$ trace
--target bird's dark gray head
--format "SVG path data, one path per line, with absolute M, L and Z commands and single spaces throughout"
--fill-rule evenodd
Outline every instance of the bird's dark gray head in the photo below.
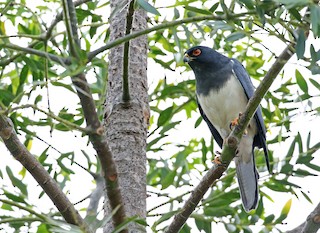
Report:
M 228 63 L 230 62 L 230 59 L 223 55 L 208 47 L 202 46 L 195 46 L 186 51 L 184 55 L 184 62 L 186 62 L 190 65 L 192 69 L 196 68 L 200 66 L 204 66 L 218 69 L 223 67 Z
M 202 92 L 207 93 L 209 90 L 209 88 L 220 88 L 230 77 L 232 73 L 232 67 L 233 65 L 231 59 L 227 57 L 208 47 L 202 46 L 195 46 L 186 51 L 184 55 L 184 62 L 187 62 L 194 72 L 197 82 L 197 93 Z

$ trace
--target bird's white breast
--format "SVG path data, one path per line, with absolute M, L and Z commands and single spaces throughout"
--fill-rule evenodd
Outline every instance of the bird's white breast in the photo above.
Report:
M 238 79 L 233 75 L 232 75 L 222 88 L 216 90 L 212 90 L 206 95 L 198 94 L 198 100 L 205 114 L 212 124 L 219 132 L 222 138 L 225 138 L 231 133 L 230 126 L 231 121 L 238 117 L 239 113 L 244 111 L 246 107 L 248 100 L 246 96 L 242 86 Z M 255 121 L 254 124 L 254 132 L 249 132 L 255 134 L 256 128 Z

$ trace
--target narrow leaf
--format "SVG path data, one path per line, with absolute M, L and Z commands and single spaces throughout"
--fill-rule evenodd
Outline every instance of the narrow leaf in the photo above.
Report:
M 159 117 L 158 120 L 157 125 L 160 126 L 164 125 L 171 117 L 173 110 L 173 106 L 170 107 L 161 112 Z
M 159 16 L 161 15 L 158 10 L 148 3 L 147 1 L 143 0 L 137 0 L 136 3 L 143 9 L 148 12 Z
M 320 90 L 320 84 L 315 80 L 311 78 L 309 79 L 312 84 L 319 90 Z
M 231 42 L 236 41 L 245 37 L 247 35 L 243 32 L 233 32 L 235 33 L 231 33 L 230 36 L 229 34 L 225 40 L 226 41 Z
M 9 177 L 12 183 L 12 185 L 20 189 L 21 193 L 25 195 L 26 196 L 28 196 L 28 194 L 26 186 L 22 181 L 14 176 L 11 169 L 7 166 L 6 165 L 6 170 L 7 174 Z
M 296 75 L 296 79 L 297 83 L 300 88 L 304 93 L 308 93 L 308 86 L 306 81 L 302 75 L 298 70 L 296 70 L 295 75 Z
M 292 200 L 293 199 L 289 199 L 284 206 L 279 217 L 275 222 L 277 223 L 281 223 L 284 219 L 286 219 L 291 208 Z
M 298 31 L 298 35 L 296 47 L 296 52 L 298 59 L 299 59 L 303 58 L 305 51 L 305 43 L 306 39 L 305 35 L 304 30 L 300 29 Z
M 212 14 L 211 12 L 207 10 L 201 9 L 194 7 L 186 5 L 185 8 L 187 10 L 197 13 L 205 15 L 212 15 Z

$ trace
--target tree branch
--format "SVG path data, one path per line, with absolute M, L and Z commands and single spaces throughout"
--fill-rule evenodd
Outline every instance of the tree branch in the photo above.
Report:
M 118 182 L 118 176 L 115 162 L 104 132 L 104 128 L 99 120 L 93 98 L 87 81 L 84 72 L 72 77 L 72 82 L 75 86 L 79 97 L 88 128 L 95 132 L 89 135 L 89 139 L 97 153 L 100 161 L 103 175 L 108 196 L 112 210 L 117 210 L 112 217 L 114 226 L 117 226 L 124 222 L 126 217 L 122 198 Z M 72 0 L 64 0 L 67 1 L 67 6 L 69 14 L 69 19 L 72 21 L 70 25 L 76 46 L 80 47 L 80 42 L 77 35 L 77 21 L 75 11 Z M 71 48 L 71 55 L 76 57 L 76 48 Z M 71 41 L 73 38 L 69 38 Z
M 47 40 L 51 37 L 53 30 L 58 23 L 63 19 L 63 11 L 57 14 L 55 19 L 54 20 L 48 28 L 45 36 L 44 36 Z M 83 4 L 84 3 L 90 2 L 93 0 L 79 0 L 74 2 L 74 6 L 76 7 Z
M 88 226 L 81 217 L 80 215 L 66 196 L 61 190 L 59 186 L 53 178 L 49 174 L 37 159 L 32 155 L 18 138 L 16 133 L 13 127 L 12 121 L 7 117 L 0 113 L 0 136 L 8 149 L 15 159 L 19 161 L 30 173 L 42 188 L 52 201 L 66 221 L 67 222 L 79 226 L 84 232 L 88 233 L 92 232 Z
M 39 35 L 39 39 L 45 40 L 49 40 L 52 35 L 53 30 L 58 23 L 63 19 L 63 11 L 56 15 L 56 17 L 49 27 L 44 35 Z M 19 47 L 22 49 L 17 49 L 17 50 L 22 52 L 20 52 L 5 60 L 1 60 L 0 62 L 0 66 L 3 67 L 7 65 L 22 55 L 23 55 L 26 53 L 34 54 L 34 53 L 31 52 L 34 50 L 26 50 L 22 47 Z M 75 7 L 76 7 L 84 3 L 86 3 L 91 1 L 93 0 L 79 0 L 74 2 Z M 38 41 L 34 41 L 28 45 L 27 49 L 30 49 L 37 45 L 40 42 Z M 68 60 L 64 63 L 69 64 Z M 61 64 L 59 61 L 53 60 Z M 35 55 L 42 56 L 39 54 L 35 54 Z M 52 54 L 50 56 L 49 57 L 52 55 L 52 56 L 56 56 Z M 65 59 L 63 58 L 61 61 L 62 61 Z M 44 56 L 47 58 L 48 56 Z M 5 45 L 6 44 L 2 45 L 5 46 Z
M 55 120 L 63 124 L 67 127 L 72 128 L 70 129 L 75 129 L 83 133 L 88 134 L 92 133 L 92 131 L 90 131 L 90 129 L 83 128 L 80 126 L 62 118 L 52 113 L 51 111 L 49 112 L 46 111 L 33 104 L 27 104 L 8 109 L 4 111 L 0 111 L 0 114 L 4 114 L 6 115 L 11 112 L 13 112 L 19 109 L 31 108 L 42 113 Z
M 86 211 L 86 215 L 85 219 L 89 221 L 88 222 L 95 220 L 98 213 L 97 214 L 98 207 L 100 200 L 103 196 L 103 191 L 105 187 L 105 183 L 103 177 L 99 175 L 100 176 L 95 177 L 96 184 L 96 188 L 93 191 L 90 196 L 90 201 L 88 207 Z
M 13 58 L 10 58 L 6 60 L 0 62 L 0 66 L 4 66 L 8 64 L 18 57 L 19 56 L 26 53 L 29 54 L 37 55 L 37 56 L 46 58 L 47 59 L 51 60 L 60 64 L 64 66 L 67 64 L 70 64 L 70 61 L 69 61 L 65 58 L 52 54 L 48 53 L 35 49 L 34 49 L 29 46 L 30 47 L 23 47 L 10 43 L 2 43 L 1 42 L 0 47 L 3 47 L 23 52 L 24 53 L 20 53 L 18 56 L 13 56 Z M 34 43 L 33 47 L 35 45 Z
M 122 99 L 124 103 L 125 103 L 129 102 L 130 98 L 129 78 L 128 72 L 129 68 L 129 41 L 128 41 L 124 43 L 123 63 L 123 84 L 122 82 L 123 92 Z M 131 32 L 133 19 L 134 13 L 134 0 L 131 0 L 129 4 L 126 20 L 126 28 L 125 35 L 129 35 Z
M 0 199 L 0 202 L 4 203 L 10 206 L 14 206 L 22 210 L 24 210 L 28 212 L 33 215 L 34 215 L 43 221 L 47 220 L 48 218 L 48 217 L 42 214 L 40 214 L 36 211 L 31 208 L 27 207 L 24 206 L 16 202 L 8 200 L 2 199 Z
M 317 207 L 311 212 L 304 223 L 292 230 L 286 232 L 289 233 L 317 233 L 320 228 L 320 203 L 318 203 Z
M 196 22 L 208 20 L 214 20 L 219 21 L 228 19 L 224 15 L 205 15 L 207 16 L 202 16 L 192 17 L 184 19 L 168 22 L 143 30 L 135 32 L 107 43 L 107 44 L 99 48 L 88 53 L 88 61 L 91 61 L 95 56 L 104 51 L 114 47 L 131 40 L 140 36 L 148 34 L 155 31 L 159 31 L 165 29 L 183 24 Z M 244 13 L 234 14 L 229 15 L 228 17 L 229 21 L 230 20 L 234 18 L 239 18 L 246 15 L 250 15 L 256 13 L 256 11 L 252 10 L 253 11 L 248 11 Z
M 208 189 L 216 180 L 220 178 L 229 165 L 235 154 L 235 151 L 248 124 L 250 120 L 254 114 L 262 99 L 277 76 L 283 67 L 288 61 L 294 53 L 292 52 L 293 48 L 292 43 L 287 46 L 276 60 L 255 92 L 253 96 L 249 101 L 246 108 L 245 112 L 240 116 L 239 123 L 233 130 L 226 140 L 226 144 L 223 146 L 221 156 L 220 158 L 222 163 L 221 165 L 215 165 L 210 169 L 208 171 L 185 204 L 179 213 L 175 215 L 174 219 L 165 232 L 168 233 L 177 233 L 185 223 L 188 218 L 193 211 L 201 200 Z

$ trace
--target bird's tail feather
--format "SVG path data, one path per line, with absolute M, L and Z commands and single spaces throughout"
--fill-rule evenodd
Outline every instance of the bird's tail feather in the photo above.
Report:
M 259 197 L 258 196 L 258 176 L 259 176 L 255 166 L 254 155 L 252 154 L 251 160 L 247 163 L 243 161 L 239 160 L 236 163 L 236 168 L 237 178 L 239 185 L 240 193 L 243 205 L 244 208 L 247 213 L 251 210 L 256 208 L 258 201 Z

